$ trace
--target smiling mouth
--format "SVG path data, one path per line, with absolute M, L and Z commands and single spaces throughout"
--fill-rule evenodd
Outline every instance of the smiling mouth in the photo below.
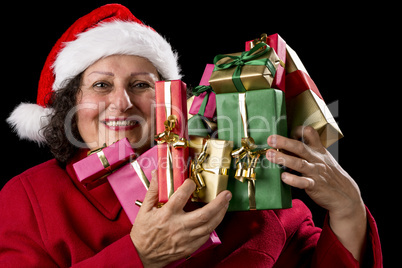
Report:
M 109 120 L 111 119 L 102 121 L 103 125 L 104 123 L 106 127 L 114 130 L 118 130 L 122 129 L 126 130 L 131 129 L 139 125 L 139 122 L 135 120 Z

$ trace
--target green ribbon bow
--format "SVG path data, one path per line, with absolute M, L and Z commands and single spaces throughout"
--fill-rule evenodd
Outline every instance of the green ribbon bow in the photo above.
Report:
M 203 116 L 205 112 L 206 107 L 208 102 L 210 92 L 212 92 L 212 87 L 210 86 L 201 85 L 194 87 L 192 90 L 193 95 L 198 96 L 204 92 L 207 92 L 205 96 L 197 114 Z
M 236 66 L 235 70 L 232 77 L 233 82 L 238 92 L 247 92 L 240 78 L 241 70 L 244 65 L 265 65 L 268 69 L 274 78 L 276 72 L 276 68 L 275 68 L 273 63 L 267 58 L 259 59 L 257 60 L 255 59 L 269 52 L 270 49 L 273 49 L 270 46 L 262 42 L 261 42 L 249 51 L 242 52 L 240 56 L 227 55 L 223 54 L 215 56 L 214 61 L 215 66 L 214 71 L 217 71 L 231 68 Z M 218 61 L 227 57 L 228 57 L 234 60 L 232 62 L 220 64 L 216 64 Z

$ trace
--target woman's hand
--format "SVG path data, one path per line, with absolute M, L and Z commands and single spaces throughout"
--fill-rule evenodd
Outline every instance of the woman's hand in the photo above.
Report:
M 132 240 L 143 263 L 144 267 L 162 267 L 172 262 L 189 256 L 206 242 L 212 232 L 219 224 L 222 220 L 227 210 L 231 196 L 230 191 L 223 191 L 212 201 L 203 207 L 190 212 L 185 212 L 183 209 L 192 193 L 195 189 L 195 183 L 191 180 L 187 179 L 170 198 L 168 202 L 161 208 L 157 208 L 158 202 L 158 188 L 156 172 L 153 172 L 150 186 L 143 203 L 132 228 L 130 235 Z
M 318 133 L 311 127 L 298 127 L 293 134 L 293 139 L 288 138 L 277 135 L 273 135 L 268 138 L 268 145 L 279 150 L 270 149 L 266 152 L 267 159 L 274 163 L 283 165 L 301 174 L 297 175 L 287 172 L 282 172 L 282 179 L 284 183 L 305 190 L 312 200 L 322 207 L 329 211 L 330 224 L 331 228 L 337 236 L 340 241 L 354 256 L 359 261 L 364 251 L 367 224 L 365 207 L 361 197 L 359 189 L 357 185 L 347 172 L 344 171 L 333 157 L 322 145 Z

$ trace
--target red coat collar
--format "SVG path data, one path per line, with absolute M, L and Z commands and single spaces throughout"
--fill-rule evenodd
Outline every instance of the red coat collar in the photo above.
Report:
M 66 166 L 66 171 L 79 191 L 87 198 L 89 202 L 99 210 L 104 216 L 110 220 L 115 220 L 117 217 L 122 207 L 119 201 L 109 183 L 107 182 L 93 189 L 88 191 L 79 181 L 72 166 L 76 162 L 86 157 L 87 155 L 88 149 L 81 149 Z

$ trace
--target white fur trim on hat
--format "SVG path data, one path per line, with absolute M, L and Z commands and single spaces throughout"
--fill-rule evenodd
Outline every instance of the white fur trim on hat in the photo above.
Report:
M 40 105 L 27 103 L 22 103 L 18 105 L 7 119 L 7 121 L 18 135 L 22 139 L 26 139 L 37 142 L 39 144 L 45 143 L 45 140 L 42 134 L 42 128 L 48 124 L 48 115 L 54 111 L 50 108 L 44 108 Z
M 53 90 L 57 90 L 62 87 L 62 83 L 67 79 L 74 77 L 82 72 L 98 60 L 107 56 L 119 54 L 140 56 L 146 58 L 153 64 L 164 79 L 168 80 L 181 79 L 180 70 L 177 60 L 178 58 L 177 53 L 173 52 L 169 43 L 160 35 L 152 29 L 148 27 L 135 22 L 128 22 L 117 20 L 115 21 L 103 23 L 98 26 L 87 31 L 79 34 L 76 40 L 66 43 L 65 46 L 58 55 L 56 60 L 53 65 L 55 77 L 55 81 L 53 85 Z

